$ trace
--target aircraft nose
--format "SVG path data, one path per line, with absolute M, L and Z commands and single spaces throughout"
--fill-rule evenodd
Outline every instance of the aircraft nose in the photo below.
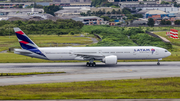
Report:
M 168 52 L 168 56 L 172 55 L 170 54 L 172 53 Z

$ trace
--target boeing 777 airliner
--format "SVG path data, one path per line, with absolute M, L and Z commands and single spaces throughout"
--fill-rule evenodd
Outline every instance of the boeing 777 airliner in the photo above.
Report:
M 32 57 L 49 60 L 79 60 L 90 61 L 88 62 L 87 62 L 86 66 L 96 66 L 96 64 L 94 61 L 94 60 L 98 60 L 108 65 L 110 65 L 117 64 L 117 60 L 122 60 L 141 59 L 158 59 L 158 61 L 157 65 L 160 65 L 159 60 L 160 60 L 171 55 L 171 53 L 166 50 L 167 49 L 151 46 L 139 46 L 119 47 L 42 47 L 42 48 L 37 46 L 22 30 L 18 28 L 14 28 L 14 30 L 16 34 L 22 49 L 15 49 L 14 53 L 27 56 Z

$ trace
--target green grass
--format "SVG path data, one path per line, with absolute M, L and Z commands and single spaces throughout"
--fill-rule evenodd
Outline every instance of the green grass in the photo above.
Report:
M 64 72 L 30 72 L 28 73 L 0 73 L 0 76 L 19 76 L 32 75 L 45 74 L 53 74 L 66 73 Z
M 116 80 L 96 81 L 78 82 L 58 83 L 54 83 L 36 84 L 20 85 L 4 86 L 0 86 L 0 100 L 40 100 L 61 99 L 175 99 L 180 98 L 180 78 L 178 77 L 174 77 L 170 78 L 163 78 L 143 79 L 123 80 Z
M 170 38 L 167 36 L 165 31 L 161 31 L 163 32 L 154 32 L 154 34 L 164 37 L 170 41 L 173 45 L 173 49 L 168 51 L 171 51 L 171 55 L 172 54 L 170 58 L 169 56 L 169 58 L 174 59 L 172 58 L 171 57 L 178 58 L 180 58 L 179 55 L 180 57 L 180 39 L 174 39 Z M 180 38 L 180 35 L 179 36 Z
M 177 39 L 169 38 L 166 34 L 167 31 L 164 31 L 160 32 L 154 32 L 154 34 L 156 34 L 160 36 L 164 37 L 169 40 L 172 44 L 180 46 L 180 39 Z M 177 36 L 180 37 L 180 35 Z
M 59 46 L 57 47 L 66 46 L 71 46 L 73 44 L 78 44 L 82 45 L 87 44 L 91 44 L 92 42 L 91 38 L 83 37 L 76 37 L 80 35 L 79 34 L 77 35 L 63 35 L 59 36 L 55 35 L 27 35 L 40 47 L 50 47 L 50 46 L 52 47 L 57 46 L 55 47 Z M 21 48 L 20 47 L 18 40 L 16 36 L 10 36 L 10 39 L 9 36 L 0 36 L 0 52 L 4 50 L 8 50 L 11 47 Z M 64 43 L 70 43 L 68 44 L 62 44 Z
M 149 27 L 150 31 L 170 31 L 170 29 L 175 29 L 180 30 L 180 27 L 174 27 L 170 26 L 168 27 Z

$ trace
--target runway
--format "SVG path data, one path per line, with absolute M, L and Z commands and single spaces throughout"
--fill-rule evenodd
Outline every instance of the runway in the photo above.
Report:
M 121 62 L 116 65 L 112 66 L 108 66 L 103 64 L 104 63 L 97 63 L 97 67 L 86 67 L 85 62 L 83 63 L 14 63 L 0 64 L 0 73 L 7 73 L 28 72 L 52 72 L 63 71 L 67 73 L 59 74 L 46 74 L 42 75 L 18 76 L 6 76 L 0 77 L 0 86 L 10 85 L 27 84 L 43 83 L 60 82 L 67 82 L 82 81 L 103 80 L 109 80 L 130 79 L 148 78 L 159 77 L 176 77 L 180 76 L 180 62 L 161 62 L 161 66 L 156 66 L 157 62 Z

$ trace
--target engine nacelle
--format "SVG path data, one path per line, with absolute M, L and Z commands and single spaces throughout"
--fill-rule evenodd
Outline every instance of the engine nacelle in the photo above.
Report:
M 113 65 L 117 64 L 117 56 L 111 55 L 113 56 L 107 56 L 102 60 L 105 64 L 109 65 Z

